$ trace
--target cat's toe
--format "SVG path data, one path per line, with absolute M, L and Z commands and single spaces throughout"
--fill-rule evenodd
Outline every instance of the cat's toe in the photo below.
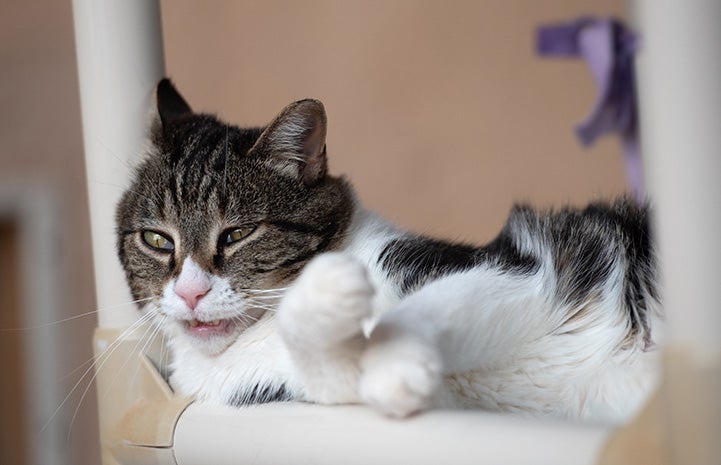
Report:
M 365 266 L 349 255 L 341 253 L 326 253 L 316 258 L 308 264 L 279 305 L 278 314 L 279 322 L 284 338 L 307 345 L 331 346 L 361 334 L 363 320 L 371 315 L 371 301 L 374 291 Z
M 391 345 L 386 351 L 377 347 L 369 349 L 361 359 L 361 368 L 362 372 L 359 387 L 359 393 L 362 401 L 389 416 L 401 418 L 428 409 L 433 404 L 433 400 L 441 381 L 441 364 L 439 355 L 430 347 L 424 347 L 419 344 L 407 344 L 400 343 Z

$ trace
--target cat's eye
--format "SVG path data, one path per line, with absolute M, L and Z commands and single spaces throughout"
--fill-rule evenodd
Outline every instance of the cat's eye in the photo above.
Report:
M 255 226 L 243 226 L 231 229 L 224 231 L 221 236 L 220 241 L 222 245 L 229 245 L 239 241 L 245 238 L 251 234 L 255 230 Z
M 143 241 L 149 246 L 154 249 L 165 251 L 169 252 L 174 250 L 174 244 L 172 240 L 164 235 L 154 231 L 143 231 L 142 234 Z

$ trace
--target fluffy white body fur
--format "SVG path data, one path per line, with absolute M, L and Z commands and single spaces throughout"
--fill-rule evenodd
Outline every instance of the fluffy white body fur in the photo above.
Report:
M 188 258 L 178 279 L 169 283 L 160 303 L 166 315 L 179 323 L 165 325 L 173 355 L 171 384 L 177 392 L 207 402 L 228 404 L 242 387 L 268 386 L 289 391 L 294 398 L 321 403 L 366 403 L 386 414 L 400 417 L 432 407 L 477 407 L 510 412 L 599 421 L 621 421 L 636 411 L 655 382 L 655 355 L 638 344 L 620 351 L 629 332 L 620 313 L 624 273 L 619 264 L 601 293 L 586 303 L 588 309 L 569 319 L 568 310 L 555 304 L 551 293 L 556 287 L 554 269 L 542 264 L 535 273 L 513 277 L 483 265 L 439 279 L 402 298 L 376 263 L 385 243 L 405 234 L 362 208 L 357 209 L 341 251 L 317 256 L 277 303 L 277 311 L 258 309 L 238 297 L 232 297 L 226 282 L 204 273 Z M 210 279 L 213 287 L 192 312 L 206 321 L 225 318 L 242 313 L 259 320 L 233 337 L 227 348 L 209 346 L 199 351 L 198 340 L 181 329 L 191 310 L 173 290 L 177 280 Z M 522 246 L 538 255 L 545 247 L 523 237 Z

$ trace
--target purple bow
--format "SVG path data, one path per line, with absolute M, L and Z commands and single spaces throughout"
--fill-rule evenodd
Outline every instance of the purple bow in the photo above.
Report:
M 571 22 L 540 27 L 537 36 L 537 52 L 544 56 L 581 57 L 588 63 L 599 91 L 593 110 L 576 128 L 577 135 L 584 146 L 590 145 L 601 135 L 614 132 L 619 133 L 624 146 L 627 176 L 632 190 L 639 200 L 644 196 L 642 168 L 638 134 L 635 80 L 633 57 L 637 47 L 637 37 L 618 21 L 611 19 L 581 18 Z

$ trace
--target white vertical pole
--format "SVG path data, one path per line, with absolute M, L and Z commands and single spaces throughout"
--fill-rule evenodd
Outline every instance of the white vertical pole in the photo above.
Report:
M 148 116 L 155 85 L 164 74 L 164 65 L 159 0 L 74 0 L 73 4 L 86 164 L 92 233 L 98 315 L 100 327 L 126 327 L 138 316 L 133 305 L 119 306 L 131 300 L 115 250 L 114 217 L 116 203 L 127 184 L 131 168 L 141 153 L 147 128 Z
M 656 236 L 660 247 L 663 296 L 669 327 L 666 367 L 666 383 L 669 405 L 669 446 L 675 463 L 716 463 L 721 457 L 721 443 L 715 435 L 721 433 L 720 373 L 721 359 L 721 2 L 714 0 L 687 2 L 676 0 L 635 0 L 633 4 L 634 14 L 640 34 L 641 48 L 637 61 L 641 130 L 645 168 L 650 194 L 656 206 Z
M 643 148 L 651 196 L 657 204 L 656 213 L 663 268 L 664 300 L 670 326 L 671 344 L 687 348 L 698 363 L 720 359 L 721 353 L 721 2 L 714 0 L 687 2 L 675 0 L 638 0 L 636 10 L 641 37 L 641 51 L 637 62 L 638 68 Z

